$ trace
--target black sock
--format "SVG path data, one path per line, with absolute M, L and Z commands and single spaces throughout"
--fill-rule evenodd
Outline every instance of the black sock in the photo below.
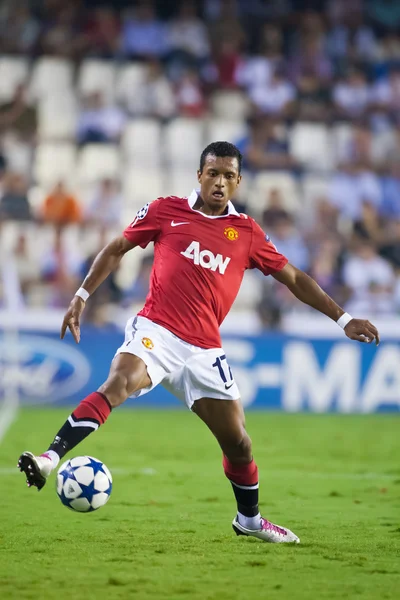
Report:
M 107 398 L 102 394 L 98 392 L 94 392 L 83 400 L 68 418 L 55 437 L 53 442 L 48 449 L 57 453 L 61 459 L 66 453 L 77 445 L 86 438 L 89 434 L 98 429 L 99 426 L 104 423 L 111 411 L 111 407 Z

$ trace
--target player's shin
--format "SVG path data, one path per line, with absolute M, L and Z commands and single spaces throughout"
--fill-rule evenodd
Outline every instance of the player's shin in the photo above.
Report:
M 226 477 L 230 480 L 237 503 L 239 523 L 244 527 L 251 529 L 259 529 L 261 520 L 258 504 L 259 485 L 258 480 L 258 469 L 254 460 L 247 464 L 236 465 L 231 463 L 224 454 L 223 461 L 223 466 Z
M 63 456 L 81 442 L 107 420 L 112 408 L 107 398 L 104 394 L 97 392 L 93 392 L 83 400 L 68 418 L 55 437 L 47 452 L 42 455 L 50 459 L 52 463 L 53 470 Z

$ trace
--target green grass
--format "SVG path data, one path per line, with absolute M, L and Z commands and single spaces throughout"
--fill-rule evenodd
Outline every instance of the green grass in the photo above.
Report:
M 135 410 L 117 410 L 102 429 L 88 438 L 72 455 L 90 454 L 103 460 L 114 473 L 114 490 L 107 506 L 93 514 L 76 514 L 62 506 L 56 495 L 53 478 L 41 492 L 26 488 L 22 474 L 8 474 L 23 449 L 44 450 L 68 412 L 58 409 L 24 410 L 0 445 L 0 596 L 3 600 L 37 598 L 153 600 L 342 599 L 380 600 L 397 598 L 400 585 L 400 502 L 399 419 L 392 416 L 351 416 L 284 415 L 255 412 L 247 414 L 247 427 L 253 439 L 254 453 L 260 469 L 262 513 L 270 519 L 293 529 L 301 537 L 301 545 L 273 545 L 235 536 L 230 525 L 236 510 L 230 486 L 223 476 L 220 452 L 208 430 L 192 413 L 181 411 L 162 412 Z

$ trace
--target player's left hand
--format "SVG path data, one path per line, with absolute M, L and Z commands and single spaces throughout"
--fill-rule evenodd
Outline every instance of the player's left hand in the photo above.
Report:
M 378 346 L 380 342 L 379 333 L 376 327 L 367 320 L 357 319 L 353 318 L 346 326 L 344 329 L 346 336 L 353 340 L 355 340 L 366 343 L 372 343 L 375 339 L 376 346 Z

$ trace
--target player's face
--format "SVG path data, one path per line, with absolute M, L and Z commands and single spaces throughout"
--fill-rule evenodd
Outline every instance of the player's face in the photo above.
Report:
M 239 166 L 237 158 L 233 157 L 218 157 L 211 154 L 206 156 L 204 167 L 202 172 L 198 171 L 198 180 L 201 186 L 200 194 L 203 201 L 207 206 L 212 214 L 223 214 L 226 208 L 228 201 L 233 197 L 238 186 L 241 180 L 241 176 L 239 173 Z

